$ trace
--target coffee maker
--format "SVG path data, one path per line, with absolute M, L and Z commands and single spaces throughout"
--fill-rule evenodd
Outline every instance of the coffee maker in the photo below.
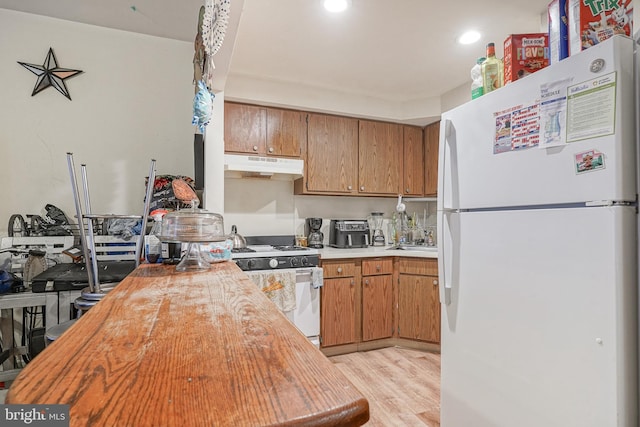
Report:
M 307 218 L 305 224 L 305 233 L 307 237 L 308 246 L 312 248 L 324 248 L 323 242 L 324 236 L 320 230 L 322 225 L 322 218 Z

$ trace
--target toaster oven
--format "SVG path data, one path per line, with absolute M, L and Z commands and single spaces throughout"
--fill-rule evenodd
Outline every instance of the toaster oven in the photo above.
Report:
M 346 220 L 332 219 L 330 222 L 329 246 L 336 248 L 364 248 L 369 246 L 369 226 L 367 220 Z

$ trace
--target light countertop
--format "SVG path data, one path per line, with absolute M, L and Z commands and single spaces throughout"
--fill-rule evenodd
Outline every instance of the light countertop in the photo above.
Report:
M 437 248 L 435 247 L 415 249 L 388 249 L 392 246 L 372 246 L 365 248 L 356 248 L 350 249 L 334 248 L 326 246 L 322 249 L 319 249 L 321 259 L 365 258 L 370 257 L 396 256 L 405 257 L 428 258 L 437 258 Z

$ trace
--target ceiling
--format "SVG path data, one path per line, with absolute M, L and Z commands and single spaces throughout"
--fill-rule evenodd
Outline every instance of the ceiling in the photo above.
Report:
M 436 98 L 470 81 L 469 72 L 477 57 L 483 56 L 486 42 L 496 42 L 498 56 L 502 55 L 502 44 L 507 35 L 515 33 L 540 32 L 549 0 L 467 0 L 449 1 L 423 0 L 352 0 L 352 7 L 342 14 L 332 14 L 323 10 L 321 0 L 231 0 L 232 19 L 224 48 L 228 51 L 228 58 L 214 58 L 217 68 L 221 62 L 229 77 L 238 76 L 298 85 L 391 102 L 416 102 Z M 55 0 L 0 0 L 0 7 L 90 24 L 192 42 L 195 36 L 198 10 L 205 0 Z M 484 34 L 478 43 L 468 46 L 457 45 L 456 39 L 463 31 L 474 28 Z

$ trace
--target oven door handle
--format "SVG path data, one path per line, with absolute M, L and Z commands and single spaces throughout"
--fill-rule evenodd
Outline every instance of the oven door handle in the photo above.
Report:
M 323 285 L 323 269 L 319 267 L 309 267 L 311 268 L 300 269 L 296 270 L 296 276 L 303 275 L 309 275 L 311 279 L 310 283 L 313 289 L 320 289 Z

